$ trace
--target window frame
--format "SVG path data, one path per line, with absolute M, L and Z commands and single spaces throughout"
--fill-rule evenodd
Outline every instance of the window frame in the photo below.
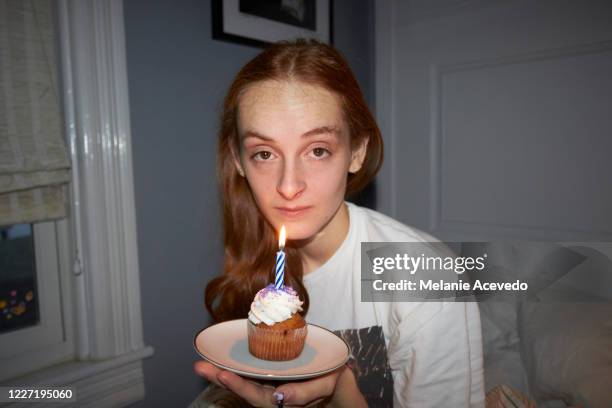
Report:
M 69 270 L 69 237 L 66 220 L 32 223 L 32 228 L 36 269 L 36 291 L 39 310 L 39 324 L 0 334 L 0 357 L 3 366 L 0 375 L 1 381 L 56 363 L 70 359 L 74 356 L 73 326 L 71 309 L 72 301 Z

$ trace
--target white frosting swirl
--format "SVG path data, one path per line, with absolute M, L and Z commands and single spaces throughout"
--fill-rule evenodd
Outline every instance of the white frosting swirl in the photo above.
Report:
M 250 311 L 247 318 L 254 324 L 258 324 L 262 322 L 269 326 L 288 319 L 297 312 L 302 311 L 302 307 L 303 302 L 299 300 L 297 293 L 294 289 L 288 286 L 284 286 L 280 289 L 276 289 L 272 283 L 257 293 L 251 305 Z

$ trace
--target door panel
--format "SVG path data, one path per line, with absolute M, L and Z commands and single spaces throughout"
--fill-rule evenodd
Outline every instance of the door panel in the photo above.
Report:
M 388 26 L 381 28 L 381 18 L 377 19 L 379 43 L 386 38 L 391 44 L 387 53 L 379 56 L 380 72 L 389 71 L 387 78 L 377 76 L 377 104 L 381 128 L 386 130 L 387 162 L 379 182 L 380 207 L 405 223 L 415 225 L 445 239 L 489 239 L 507 237 L 568 240 L 611 239 L 612 232 L 612 114 L 612 4 L 608 2 L 548 1 L 441 1 L 377 2 L 379 16 L 388 16 Z

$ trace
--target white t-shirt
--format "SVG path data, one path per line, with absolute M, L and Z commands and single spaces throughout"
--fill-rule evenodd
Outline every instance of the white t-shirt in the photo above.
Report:
M 387 385 L 371 385 L 365 394 L 371 404 L 374 393 L 378 406 L 390 405 L 391 398 L 395 407 L 484 407 L 482 340 L 479 311 L 476 303 L 446 302 L 361 302 L 361 242 L 438 242 L 435 238 L 419 230 L 409 227 L 375 211 L 347 202 L 350 219 L 349 234 L 334 255 L 321 267 L 304 276 L 304 283 L 310 298 L 309 310 L 306 316 L 307 321 L 347 335 L 342 337 L 350 344 L 357 373 L 371 374 L 370 379 L 384 377 L 384 365 L 391 374 Z M 362 343 L 376 341 L 376 329 L 380 334 L 380 348 L 386 348 L 386 361 L 381 363 L 378 355 Z M 361 389 L 369 387 L 357 377 Z M 373 360 L 378 360 L 374 367 L 366 367 Z

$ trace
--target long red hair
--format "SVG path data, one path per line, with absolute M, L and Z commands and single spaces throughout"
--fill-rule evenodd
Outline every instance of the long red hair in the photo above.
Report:
M 218 174 L 220 179 L 223 215 L 225 257 L 223 274 L 213 279 L 207 286 L 205 292 L 205 304 L 213 319 L 218 322 L 247 316 L 253 298 L 257 291 L 274 281 L 274 268 L 277 239 L 275 231 L 259 211 L 246 179 L 239 174 L 233 160 L 240 150 L 240 141 L 236 126 L 237 112 L 241 95 L 248 86 L 267 80 L 293 80 L 320 86 L 339 96 L 350 133 L 352 149 L 367 140 L 367 151 L 361 170 L 347 176 L 347 195 L 357 192 L 371 182 L 382 164 L 383 146 L 380 131 L 366 103 L 360 88 L 346 60 L 332 47 L 317 41 L 300 39 L 292 42 L 282 42 L 271 45 L 246 64 L 235 77 L 224 100 L 219 133 L 218 160 Z M 304 315 L 308 309 L 308 294 L 302 282 L 303 270 L 299 252 L 288 240 L 286 248 L 285 282 L 296 290 L 303 301 Z

